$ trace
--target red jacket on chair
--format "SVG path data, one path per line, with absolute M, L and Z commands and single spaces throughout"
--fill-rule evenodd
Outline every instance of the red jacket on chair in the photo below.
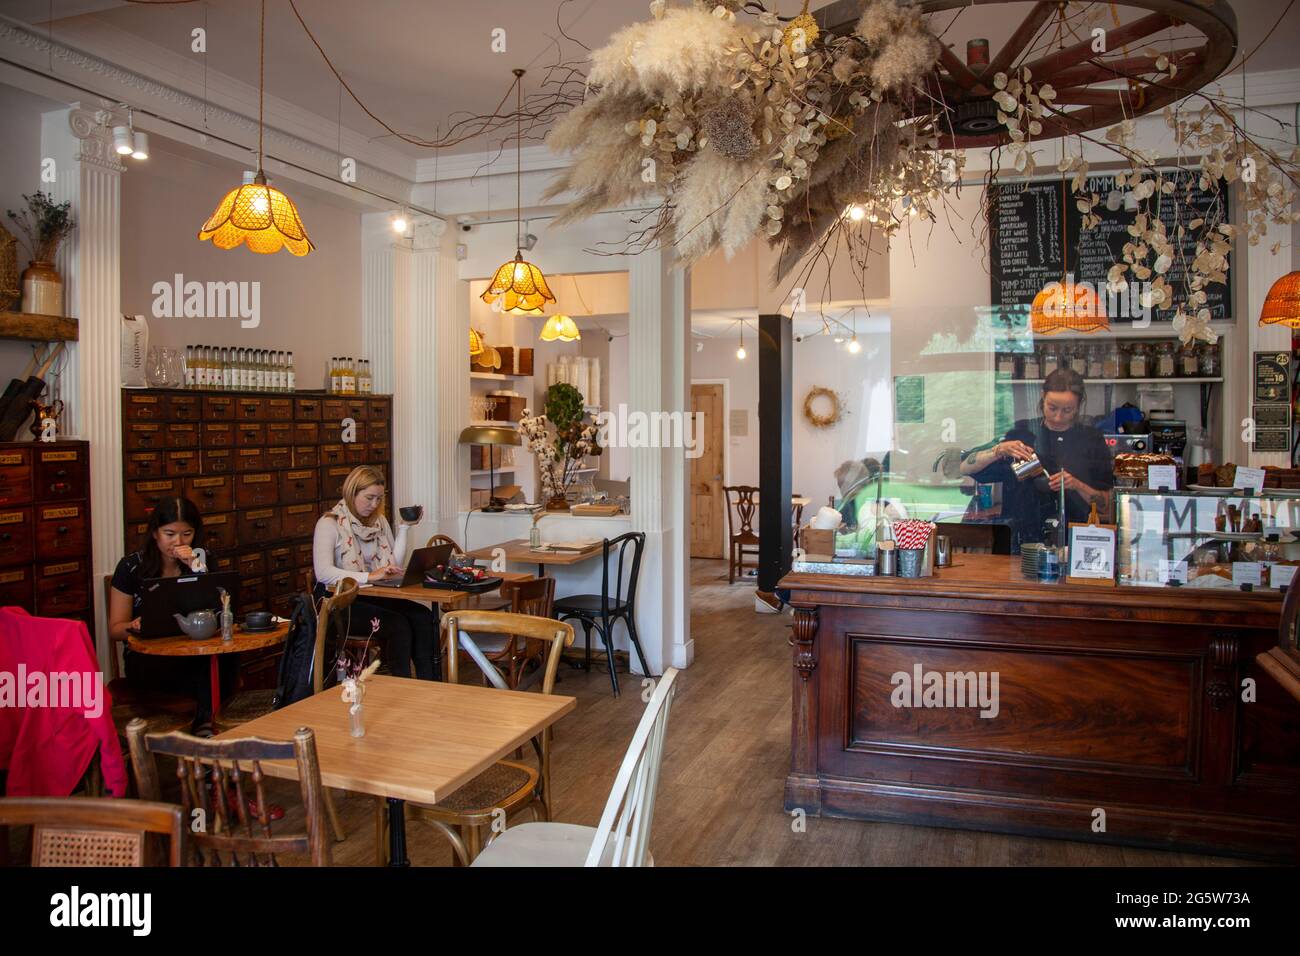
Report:
M 115 796 L 125 796 L 127 783 L 126 771 L 112 717 L 112 703 L 85 624 L 76 620 L 34 617 L 18 607 L 0 607 L 0 770 L 8 770 L 6 796 L 69 796 L 85 773 L 97 749 L 106 787 Z

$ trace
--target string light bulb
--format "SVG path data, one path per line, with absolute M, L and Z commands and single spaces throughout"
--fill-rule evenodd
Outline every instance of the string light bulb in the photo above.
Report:
M 850 206 L 848 213 L 850 219 L 855 222 L 860 222 L 865 218 L 866 213 L 863 207 L 856 204 Z
M 744 328 L 744 323 L 743 320 L 740 324 L 740 343 L 736 353 L 737 360 L 745 360 L 747 356 L 747 353 L 744 347 L 744 340 L 743 336 Z

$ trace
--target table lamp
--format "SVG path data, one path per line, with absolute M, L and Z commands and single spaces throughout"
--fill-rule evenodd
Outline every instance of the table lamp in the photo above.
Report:
M 464 444 L 494 446 L 505 446 L 521 444 L 518 432 L 512 428 L 491 426 L 471 426 L 463 429 L 459 437 L 459 443 Z M 479 510 L 489 513 L 496 513 L 504 510 L 503 504 L 496 496 L 494 455 L 489 450 L 490 492 L 489 505 Z

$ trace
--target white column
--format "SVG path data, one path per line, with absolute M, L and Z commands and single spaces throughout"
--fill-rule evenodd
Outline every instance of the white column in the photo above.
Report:
M 454 247 L 444 240 L 445 222 L 431 217 L 413 217 L 409 238 L 394 236 L 386 213 L 363 216 L 363 343 L 373 363 L 377 391 L 389 391 L 394 395 L 393 482 L 398 505 L 424 504 L 426 517 L 411 539 L 419 543 L 436 531 L 456 536 L 458 436 L 468 411 L 467 321 L 457 308 Z
M 686 509 L 686 462 L 683 448 L 644 447 L 631 449 L 632 528 L 647 533 L 637 595 L 639 636 L 652 670 L 660 674 L 666 666 L 686 667 L 693 659 L 689 612 L 689 522 Z M 675 268 L 671 249 L 654 248 L 629 258 L 629 412 L 676 412 L 684 420 L 689 411 L 686 374 L 689 313 L 689 270 Z M 629 647 L 632 668 L 639 673 L 639 665 Z
M 101 582 L 104 575 L 111 573 L 124 547 L 122 460 L 120 437 L 120 175 L 124 169 L 112 148 L 111 137 L 94 114 L 76 107 L 44 114 L 42 128 L 42 155 L 55 160 L 56 179 L 51 188 L 57 201 L 71 200 L 77 228 L 60 253 L 59 267 L 65 282 L 65 310 L 79 321 L 79 341 L 68 346 L 69 361 L 61 376 L 60 388 L 68 409 L 63 422 L 65 434 L 90 441 L 93 573 L 92 588 L 100 659 L 108 661 L 107 623 Z

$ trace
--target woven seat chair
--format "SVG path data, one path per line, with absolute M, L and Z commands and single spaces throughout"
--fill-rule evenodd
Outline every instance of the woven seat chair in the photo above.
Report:
M 496 633 L 474 633 L 472 637 L 476 645 L 492 663 L 503 669 L 507 686 L 511 689 L 517 688 L 523 675 L 523 670 L 530 660 L 543 660 L 547 648 L 544 642 L 522 636 Z M 507 581 L 500 588 L 501 597 L 509 599 L 508 609 L 511 613 L 543 618 L 553 618 L 555 578 L 543 577 L 519 581 Z
M 226 740 L 203 739 L 182 733 L 149 734 L 143 721 L 133 721 L 127 731 L 138 793 L 146 800 L 159 799 L 160 785 L 156 755 L 175 757 L 183 818 L 191 823 L 183 865 L 210 866 L 278 866 L 278 853 L 305 853 L 314 867 L 331 865 L 330 845 L 326 829 L 325 800 L 313 730 L 301 727 L 290 742 L 249 738 Z M 266 811 L 268 806 L 262 761 L 295 761 L 304 810 L 303 831 L 276 835 Z M 259 810 L 256 816 L 249 812 L 250 799 Z M 228 789 L 234 789 L 233 797 L 226 799 Z
M 551 732 L 549 727 L 530 740 L 538 765 L 502 759 L 435 806 L 408 803 L 407 816 L 428 822 L 445 835 L 452 846 L 456 863 L 469 866 L 479 853 L 498 813 L 504 812 L 506 820 L 528 808 L 536 820 L 549 820 L 552 813 L 550 775 Z M 573 628 L 568 624 L 549 619 L 502 612 L 459 610 L 444 615 L 442 627 L 452 653 L 448 655 L 448 682 L 459 682 L 459 649 L 464 649 L 495 688 L 508 690 L 505 677 L 473 641 L 481 634 L 515 635 L 545 643 L 545 664 L 524 682 L 540 684 L 539 693 L 551 694 L 563 649 L 573 644 Z M 381 866 L 386 860 L 387 836 L 383 801 L 376 801 L 377 847 Z
M 325 658 L 331 645 L 328 636 L 333 630 L 338 639 L 348 642 L 343 614 L 354 602 L 359 591 L 356 579 L 344 578 L 339 582 L 336 592 L 320 601 L 317 608 L 317 617 L 312 666 L 313 695 L 323 691 L 327 662 Z M 275 691 L 252 690 L 239 693 L 223 706 L 217 721 L 220 731 L 231 729 L 271 712 Z M 342 842 L 346 837 L 331 793 L 328 788 L 324 790 L 325 803 L 335 841 Z
M 155 833 L 167 839 L 167 861 L 170 866 L 180 866 L 184 838 L 181 806 L 166 803 L 110 798 L 42 798 L 0 798 L 0 833 L 10 826 L 29 826 L 33 827 L 31 865 L 35 867 L 141 867 L 154 864 L 150 858 L 148 836 Z

